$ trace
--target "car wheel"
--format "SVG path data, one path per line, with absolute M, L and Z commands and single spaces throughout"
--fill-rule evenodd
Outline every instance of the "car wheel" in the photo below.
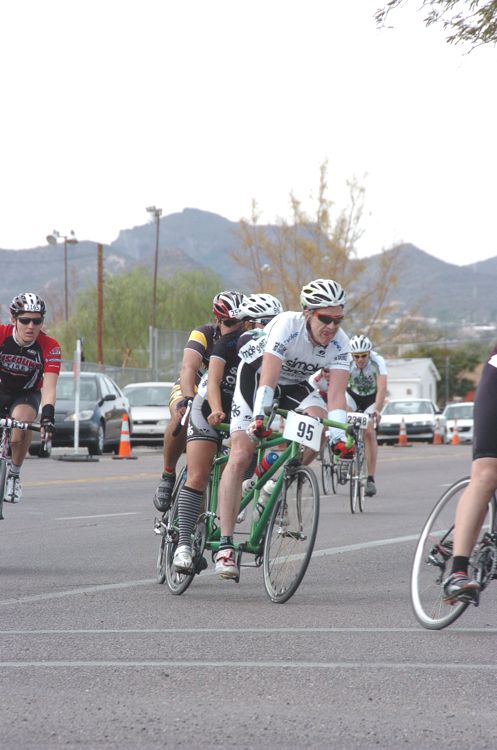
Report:
M 104 426 L 101 422 L 99 424 L 96 437 L 93 442 L 88 445 L 88 451 L 90 455 L 102 455 L 104 447 L 105 437 L 105 433 Z
M 38 456 L 39 446 L 30 446 L 29 449 L 29 455 L 32 456 Z

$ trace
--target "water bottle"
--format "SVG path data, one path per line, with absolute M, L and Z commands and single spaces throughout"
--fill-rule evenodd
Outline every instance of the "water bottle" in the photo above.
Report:
M 272 464 L 274 464 L 279 457 L 278 453 L 273 451 L 266 454 L 256 468 L 255 471 L 256 476 L 259 478 L 267 471 Z

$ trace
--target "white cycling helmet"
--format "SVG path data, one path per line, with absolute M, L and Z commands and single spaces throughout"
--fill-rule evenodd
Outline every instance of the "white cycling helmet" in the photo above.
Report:
M 346 305 L 346 294 L 341 285 L 336 281 L 329 279 L 316 279 L 303 286 L 300 297 L 301 307 L 311 309 L 317 309 L 332 306 Z
M 270 294 L 263 293 L 261 294 L 253 294 L 245 297 L 240 306 L 240 310 L 244 315 L 247 320 L 257 320 L 275 316 L 282 312 L 283 308 L 281 303 L 277 298 Z
M 352 354 L 365 353 L 369 352 L 373 349 L 372 343 L 368 337 L 364 335 L 356 335 L 350 338 L 350 346 Z

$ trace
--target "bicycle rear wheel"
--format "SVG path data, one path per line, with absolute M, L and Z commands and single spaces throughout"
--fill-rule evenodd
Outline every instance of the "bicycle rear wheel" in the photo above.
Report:
M 3 505 L 4 501 L 5 489 L 7 474 L 7 463 L 5 459 L 0 459 L 0 520 L 3 520 Z
M 273 510 L 265 535 L 263 563 L 265 589 L 270 599 L 276 603 L 286 602 L 295 592 L 300 584 L 310 561 L 318 527 L 319 513 L 319 490 L 317 480 L 312 470 L 300 465 L 285 481 L 283 490 Z
M 333 455 L 328 441 L 326 441 L 322 449 L 321 470 L 323 493 L 327 495 L 332 493 L 336 495 L 336 487 L 335 466 L 333 460 Z
M 161 521 L 160 534 L 160 543 L 156 566 L 156 579 L 159 584 L 164 584 L 166 577 L 166 550 L 167 528 L 169 521 L 169 511 L 163 517 Z
M 454 521 L 457 504 L 470 479 L 464 478 L 453 484 L 441 497 L 428 518 L 422 531 L 416 547 L 411 575 L 411 600 L 415 615 L 420 624 L 427 629 L 443 629 L 455 621 L 468 608 L 469 602 L 460 601 L 452 605 L 445 601 L 442 583 L 451 570 L 452 560 Z M 492 497 L 486 518 L 483 524 L 482 535 L 489 526 L 493 529 L 495 516 L 495 501 Z M 470 561 L 470 576 L 475 572 L 471 568 L 472 558 Z

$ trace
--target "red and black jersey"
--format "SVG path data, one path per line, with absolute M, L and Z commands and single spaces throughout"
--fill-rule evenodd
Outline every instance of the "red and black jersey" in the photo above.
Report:
M 17 344 L 13 336 L 14 325 L 0 325 L 0 389 L 14 393 L 26 390 L 41 390 L 43 383 L 43 373 L 59 373 L 61 364 L 61 348 L 57 341 L 41 331 L 36 339 L 32 344 L 24 346 Z

